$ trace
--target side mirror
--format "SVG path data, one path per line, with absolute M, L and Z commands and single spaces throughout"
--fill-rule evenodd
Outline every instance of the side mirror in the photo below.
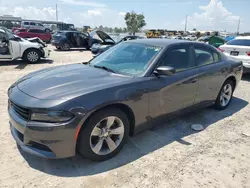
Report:
M 155 74 L 159 75 L 163 75 L 170 76 L 176 73 L 176 69 L 170 66 L 161 66 L 157 68 L 154 72 Z
M 9 42 L 6 37 L 3 37 L 2 39 L 2 43 L 8 43 Z

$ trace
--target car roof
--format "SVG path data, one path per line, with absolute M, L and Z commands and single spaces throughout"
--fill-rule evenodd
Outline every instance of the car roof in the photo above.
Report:
M 250 41 L 250 36 L 237 36 L 239 37 L 235 37 L 235 39 L 249 39 Z
M 131 43 L 136 43 L 150 45 L 155 46 L 166 47 L 172 44 L 181 44 L 190 43 L 194 43 L 196 42 L 182 40 L 172 39 L 142 39 L 138 40 L 133 40 L 127 41 Z M 198 44 L 200 44 L 199 42 Z

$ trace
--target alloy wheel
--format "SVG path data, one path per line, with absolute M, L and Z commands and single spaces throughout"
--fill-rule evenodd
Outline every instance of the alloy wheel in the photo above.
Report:
M 231 84 L 226 84 L 223 88 L 221 92 L 220 98 L 220 102 L 221 106 L 225 107 L 226 106 L 227 106 L 231 99 L 232 93 L 232 89 L 233 91 Z
M 96 124 L 91 133 L 90 138 L 90 146 L 93 152 L 98 155 L 105 155 L 109 154 L 115 150 L 121 143 L 123 139 L 125 130 L 123 122 L 118 117 L 114 116 L 110 116 L 103 119 Z

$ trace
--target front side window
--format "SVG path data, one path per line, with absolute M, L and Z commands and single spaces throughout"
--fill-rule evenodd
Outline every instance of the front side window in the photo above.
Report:
M 24 25 L 29 25 L 29 22 L 24 22 Z
M 176 73 L 177 72 L 183 71 L 189 69 L 193 67 L 193 65 L 190 59 L 189 52 L 190 51 L 189 48 L 183 47 L 177 47 L 168 51 L 161 61 L 160 65 L 158 66 L 170 66 L 176 69 Z
M 120 43 L 101 54 L 95 58 L 90 62 L 90 66 L 103 66 L 113 70 L 116 72 L 127 75 L 135 76 L 139 76 L 141 74 L 145 72 L 145 71 L 151 63 L 154 57 L 159 53 L 162 48 L 161 47 L 142 44 L 130 43 Z
M 34 22 L 30 22 L 30 25 L 35 26 L 36 24 Z
M 214 63 L 214 61 L 213 56 L 211 52 L 205 49 L 197 48 L 195 48 L 196 65 L 197 66 L 201 66 Z

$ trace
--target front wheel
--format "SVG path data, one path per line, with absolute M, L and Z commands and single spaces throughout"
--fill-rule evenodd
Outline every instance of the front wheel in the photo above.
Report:
M 88 120 L 86 124 L 84 124 L 80 133 L 78 141 L 77 146 L 78 151 L 85 157 L 91 160 L 100 161 L 106 160 L 112 157 L 118 153 L 122 148 L 128 138 L 129 132 L 129 122 L 127 117 L 125 113 L 119 109 L 113 108 L 102 110 L 96 113 Z
M 41 52 L 39 50 L 35 49 L 30 49 L 26 51 L 25 52 L 23 56 L 23 59 L 29 62 L 30 63 L 36 63 L 40 60 L 41 56 Z
M 234 89 L 234 85 L 232 81 L 230 80 L 226 80 L 221 89 L 217 97 L 215 104 L 215 108 L 221 110 L 225 109 L 230 103 L 231 102 Z

